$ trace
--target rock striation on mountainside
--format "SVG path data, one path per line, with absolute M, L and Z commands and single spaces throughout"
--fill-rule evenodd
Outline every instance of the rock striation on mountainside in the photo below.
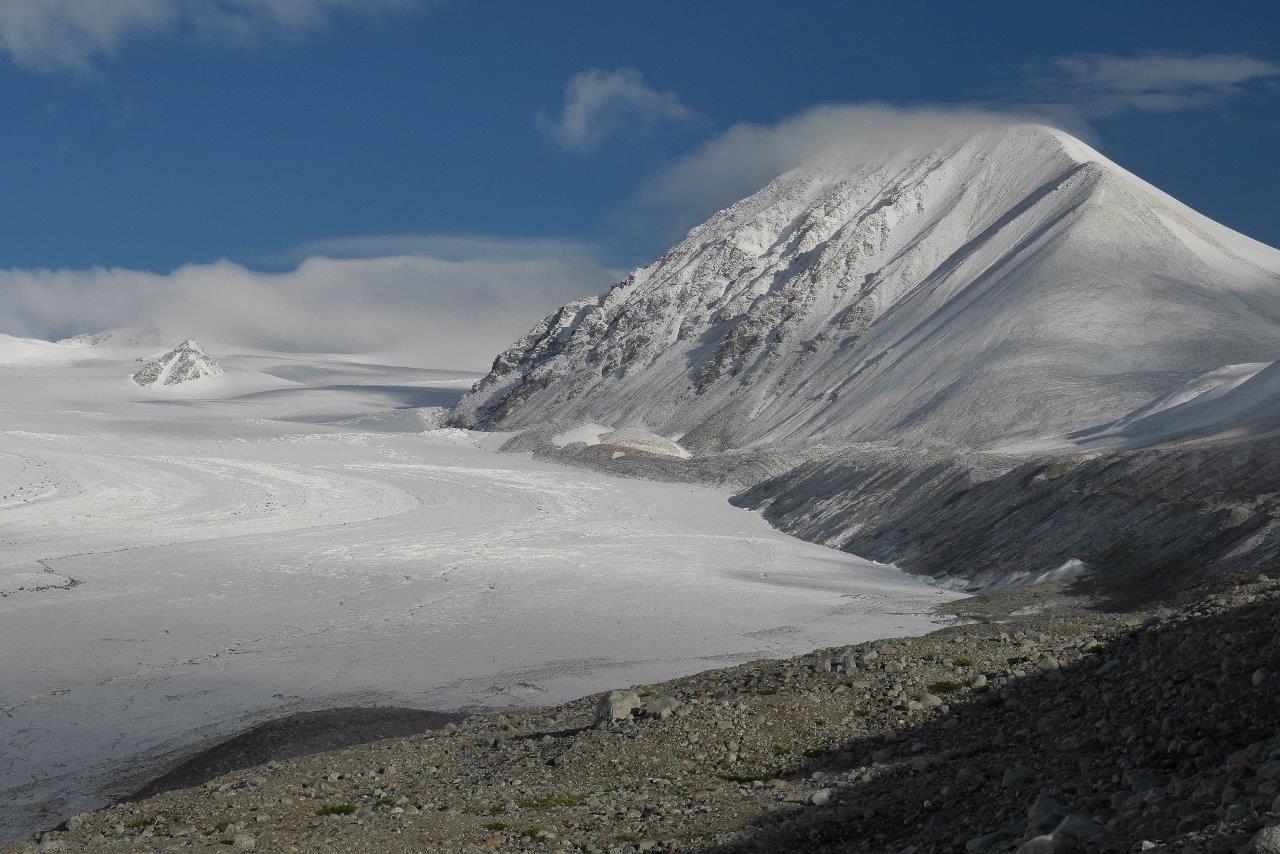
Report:
M 189 338 L 170 351 L 149 362 L 140 370 L 132 375 L 131 379 L 138 385 L 144 387 L 158 387 L 173 386 L 198 380 L 223 375 L 223 370 L 216 360 L 194 339 Z
M 908 149 L 861 162 L 835 152 L 806 163 L 709 219 L 653 264 L 638 269 L 606 294 L 570 303 L 539 323 L 504 353 L 453 413 L 453 425 L 486 429 L 588 421 L 647 429 L 695 450 L 713 450 L 765 441 L 812 445 L 892 439 L 899 444 L 965 448 L 1007 447 L 1037 437 L 1066 434 L 1115 420 L 1224 365 L 1276 361 L 1280 356 L 1280 253 L 1204 217 L 1121 168 L 1068 134 L 1036 124 L 986 130 L 922 150 Z

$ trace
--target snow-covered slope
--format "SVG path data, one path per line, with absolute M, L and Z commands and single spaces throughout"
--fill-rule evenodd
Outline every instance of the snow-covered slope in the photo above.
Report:
M 1280 432 L 1280 362 L 1231 365 L 1210 372 L 1113 422 L 1073 434 L 1070 438 L 1078 444 L 1096 447 L 1138 447 L 1164 443 L 1214 438 L 1245 438 Z
M 50 342 L 37 339 L 22 338 L 0 333 L 0 366 L 20 365 L 33 362 L 37 363 L 66 359 L 66 350 Z
M 602 297 L 573 302 L 544 320 L 506 351 L 453 415 L 455 425 L 508 428 L 543 422 L 593 422 L 646 428 L 699 450 L 765 440 L 833 443 L 891 438 L 898 442 L 983 447 L 1076 430 L 1119 417 L 1222 365 L 1280 359 L 1280 253 L 1205 218 L 1058 130 L 1028 125 L 985 131 L 923 151 L 903 151 L 859 166 L 833 154 L 805 164 L 699 226 L 657 262 L 638 270 Z
M 148 363 L 131 377 L 136 384 L 143 387 L 155 387 L 172 386 L 223 375 L 223 370 L 216 360 L 193 339 L 186 339 L 175 348 Z

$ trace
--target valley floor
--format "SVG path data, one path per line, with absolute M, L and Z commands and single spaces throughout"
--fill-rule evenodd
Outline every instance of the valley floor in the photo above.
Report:
M 305 709 L 382 703 L 441 709 L 555 703 L 618 684 L 650 682 L 749 659 L 789 656 L 814 647 L 929 631 L 940 621 L 932 606 L 956 598 L 892 569 L 780 534 L 756 514 L 729 506 L 726 490 L 628 480 L 489 450 L 484 437 L 453 430 L 429 430 L 433 407 L 450 406 L 474 376 L 348 361 L 246 353 L 221 359 L 228 372 L 202 391 L 144 392 L 128 384 L 129 363 L 92 354 L 67 363 L 0 366 L 0 839 L 10 838 L 126 794 L 197 749 L 260 720 Z
M 444 851 L 729 852 L 836 851 L 899 852 L 1273 852 L 1280 849 L 1280 634 L 1280 582 L 1256 572 L 1214 576 L 1158 606 L 1107 614 L 1057 582 L 1047 587 L 983 595 L 946 606 L 971 621 L 925 635 L 826 649 L 785 661 L 758 661 L 623 692 L 548 707 L 475 715 L 449 728 L 225 772 L 201 784 L 90 814 L 14 847 L 14 851 Z

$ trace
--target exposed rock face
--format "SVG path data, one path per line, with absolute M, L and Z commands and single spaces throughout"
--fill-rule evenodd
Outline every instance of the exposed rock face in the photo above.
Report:
M 1072 564 L 1095 568 L 1129 596 L 1140 598 L 1169 591 L 1205 574 L 1268 565 L 1280 556 L 1280 464 L 1272 438 L 1230 443 L 1205 443 L 1053 458 L 1024 459 L 992 454 L 950 454 L 876 448 L 851 448 L 811 461 L 758 483 L 735 498 L 738 505 L 760 511 L 773 525 L 796 536 L 876 560 L 892 562 L 909 571 L 965 582 L 979 588 L 1031 581 Z
M 492 370 L 454 411 L 453 424 L 480 428 L 588 421 L 645 428 L 699 451 L 760 441 L 839 444 L 892 437 L 897 443 L 987 447 L 1034 436 L 1066 433 L 1120 417 L 1203 373 L 1228 364 L 1275 361 L 1280 354 L 1280 253 L 1209 221 L 1065 134 L 1037 125 L 981 132 L 925 151 L 905 151 L 857 165 L 833 155 L 807 163 L 692 230 L 684 241 L 598 298 L 571 302 L 540 323 L 495 360 Z
M 130 378 L 141 387 L 157 387 L 172 386 L 222 375 L 223 370 L 214 358 L 204 350 L 198 342 L 193 339 L 187 339 L 172 350 L 148 363 Z

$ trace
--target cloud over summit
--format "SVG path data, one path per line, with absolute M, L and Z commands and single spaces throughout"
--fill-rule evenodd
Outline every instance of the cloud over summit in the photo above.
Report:
M 912 145 L 927 149 L 945 137 L 1027 120 L 1026 114 L 973 107 L 922 106 L 904 107 L 875 103 L 818 105 L 773 124 L 739 122 L 647 178 L 614 224 L 621 231 L 656 235 L 655 251 L 659 251 L 716 211 L 756 191 L 777 176 L 820 154 L 835 153 L 848 160 L 870 159 L 885 152 Z

